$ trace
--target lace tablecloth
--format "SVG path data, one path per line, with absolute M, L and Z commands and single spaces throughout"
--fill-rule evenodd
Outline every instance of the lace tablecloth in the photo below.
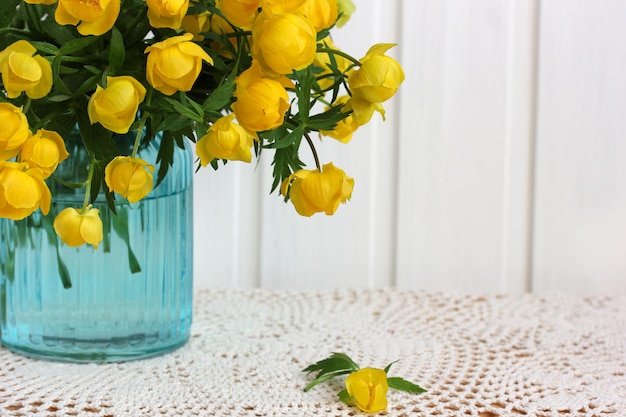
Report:
M 192 336 L 188 344 L 171 354 L 146 360 L 111 364 L 65 364 L 24 358 L 0 347 L 0 416 L 87 416 L 92 417 L 155 416 L 356 416 L 360 412 L 339 402 L 335 394 L 344 387 L 342 378 L 318 385 L 306 394 L 302 389 L 313 377 L 300 372 L 305 366 L 338 351 L 348 354 L 363 367 L 381 367 L 399 359 L 388 374 L 417 382 L 429 392 L 418 395 L 389 390 L 389 408 L 381 415 L 400 416 L 596 416 L 626 416 L 626 297 L 459 295 L 388 290 L 291 292 L 254 290 L 198 291 Z

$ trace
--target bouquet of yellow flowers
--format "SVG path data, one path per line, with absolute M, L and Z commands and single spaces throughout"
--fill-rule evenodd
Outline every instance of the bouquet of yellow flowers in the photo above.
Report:
M 199 165 L 217 167 L 227 161 L 252 161 L 252 156 L 273 151 L 273 183 L 271 188 L 292 202 L 299 215 L 310 216 L 320 211 L 330 215 L 351 196 L 354 180 L 330 162 L 321 164 L 317 156 L 313 134 L 327 136 L 347 143 L 356 129 L 369 121 L 375 111 L 384 115 L 383 103 L 395 94 L 404 77 L 400 64 L 386 54 L 392 44 L 376 44 L 359 60 L 334 46 L 330 36 L 330 29 L 345 22 L 354 6 L 347 0 L 1 0 L 0 13 L 0 217 L 20 221 L 39 209 L 44 215 L 49 212 L 51 201 L 50 181 L 63 181 L 54 174 L 58 166 L 73 158 L 67 144 L 79 136 L 87 156 L 72 163 L 85 165 L 85 181 L 63 185 L 84 189 L 84 205 L 65 209 L 56 215 L 53 228 L 67 245 L 78 246 L 88 242 L 96 247 L 103 238 L 99 211 L 91 206 L 102 195 L 114 213 L 116 197 L 135 203 L 147 196 L 164 179 L 172 165 L 175 147 L 184 147 L 186 140 L 194 141 Z M 138 157 L 138 150 L 158 140 L 158 168 Z M 312 151 L 316 167 L 307 170 L 299 157 L 301 145 Z M 118 146 L 120 137 L 132 135 L 132 147 L 127 151 Z

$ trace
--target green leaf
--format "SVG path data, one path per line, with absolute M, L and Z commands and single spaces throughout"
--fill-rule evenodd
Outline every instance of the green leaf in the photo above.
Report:
M 164 131 L 161 140 L 157 157 L 157 162 L 159 163 L 159 167 L 157 175 L 157 180 L 156 185 L 158 186 L 165 177 L 170 167 L 173 163 L 173 157 L 175 146 L 174 138 L 170 131 Z
M 123 66 L 125 59 L 125 49 L 123 37 L 120 31 L 114 26 L 113 27 L 111 33 L 111 39 L 108 56 L 110 66 L 114 70 L 121 68 Z
M 343 106 L 337 106 L 329 109 L 324 112 L 310 117 L 307 122 L 307 128 L 314 131 L 321 131 L 319 130 L 329 131 L 333 130 L 338 122 L 344 119 L 349 116 L 351 112 L 343 112 Z
M 127 247 L 127 253 L 129 265 L 131 273 L 136 273 L 141 272 L 141 267 L 133 251 L 130 243 L 130 239 L 128 219 L 128 206 L 125 207 L 121 207 L 115 218 L 112 218 L 112 226 L 115 231 L 125 243 Z
M 206 113 L 216 112 L 218 113 L 230 103 L 233 97 L 236 87 L 234 80 L 235 80 L 235 71 L 227 76 L 223 81 L 211 94 L 205 101 L 203 104 L 203 108 Z
M 400 377 L 388 377 L 387 380 L 389 388 L 407 392 L 412 393 L 423 393 L 428 391 L 415 384 Z
M 288 147 L 294 144 L 299 144 L 304 134 L 304 126 L 299 124 L 295 129 L 285 136 L 279 140 L 274 141 L 274 142 L 266 145 L 265 147 L 269 148 L 280 149 Z
M 359 366 L 350 358 L 346 355 L 342 353 L 337 353 L 335 352 L 329 357 L 308 366 L 302 371 L 309 373 L 318 371 L 316 379 L 306 386 L 304 390 L 307 391 L 319 383 L 334 377 L 351 373 L 358 370 Z
M 163 98 L 172 108 L 175 111 L 184 117 L 190 120 L 197 122 L 202 122 L 202 116 L 196 113 L 188 107 L 178 101 L 168 97 Z
M 337 395 L 339 398 L 339 400 L 350 406 L 352 406 L 356 404 L 356 400 L 348 394 L 347 389 L 342 389 Z
M 298 102 L 298 114 L 301 124 L 306 124 L 309 117 L 311 102 L 311 88 L 314 81 L 314 76 L 310 65 L 308 67 L 295 73 L 297 82 L 296 87 L 296 94 Z
M 70 55 L 74 53 L 82 50 L 88 47 L 99 39 L 97 36 L 88 36 L 86 37 L 82 37 L 70 40 L 64 43 L 59 50 L 59 54 L 64 55 Z
M 22 0 L 2 0 L 0 3 L 0 27 L 6 27 L 10 24 L 14 17 L 16 13 L 18 4 L 20 4 Z
M 397 361 L 392 362 L 389 364 L 384 368 L 384 372 L 387 374 L 389 371 L 392 365 L 398 362 L 400 360 L 395 360 Z
M 52 44 L 46 42 L 36 41 L 30 41 L 30 42 L 38 51 L 38 52 L 49 55 L 55 55 L 59 52 L 59 48 Z

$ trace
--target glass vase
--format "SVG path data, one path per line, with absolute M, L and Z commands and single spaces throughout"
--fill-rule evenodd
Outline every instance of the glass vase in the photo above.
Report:
M 87 362 L 104 362 L 137 359 L 164 353 L 181 346 L 188 340 L 192 316 L 192 206 L 192 160 L 190 148 L 175 147 L 174 160 L 166 177 L 145 199 L 133 205 L 116 195 L 116 215 L 109 210 L 103 198 L 93 205 L 100 210 L 104 237 L 98 249 L 85 245 L 75 248 L 63 244 L 52 228 L 54 217 L 66 207 L 81 207 L 85 189 L 74 190 L 50 181 L 53 197 L 50 213 L 45 217 L 38 211 L 20 222 L 0 218 L 0 307 L 1 341 L 9 349 L 28 356 L 66 361 Z M 86 178 L 88 157 L 80 140 L 69 140 L 67 146 L 71 156 L 59 166 L 55 175 L 66 181 L 81 182 Z M 138 156 L 157 167 L 158 140 L 140 150 Z M 132 138 L 124 136 L 116 139 L 117 147 L 132 146 Z

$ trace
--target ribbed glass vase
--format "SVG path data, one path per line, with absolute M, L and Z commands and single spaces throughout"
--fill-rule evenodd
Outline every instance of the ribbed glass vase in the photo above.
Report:
M 0 318 L 2 343 L 9 349 L 28 356 L 66 361 L 101 362 L 136 359 L 168 352 L 182 345 L 188 340 L 192 316 L 192 183 L 193 163 L 190 150 L 176 147 L 173 164 L 167 176 L 144 200 L 132 205 L 118 196 L 116 202 L 117 216 L 110 212 L 104 200 L 96 202 L 103 224 L 104 238 L 98 249 L 85 245 L 75 248 L 64 245 L 53 231 L 52 224 L 55 216 L 66 207 L 81 207 L 85 191 L 54 185 L 51 212 L 43 217 L 39 211 L 22 221 L 0 220 Z M 87 156 L 79 141 L 68 141 L 69 159 L 61 164 L 54 174 L 67 181 L 85 181 Z M 140 150 L 139 156 L 156 166 L 158 144 Z

